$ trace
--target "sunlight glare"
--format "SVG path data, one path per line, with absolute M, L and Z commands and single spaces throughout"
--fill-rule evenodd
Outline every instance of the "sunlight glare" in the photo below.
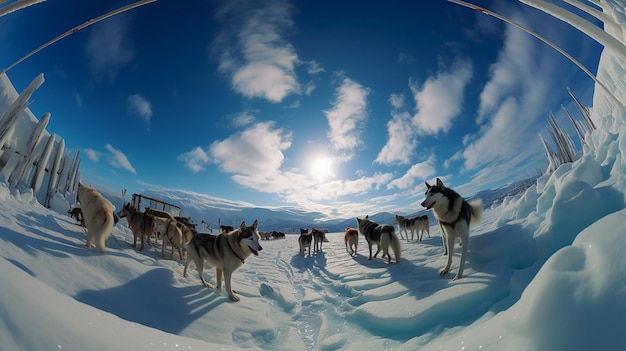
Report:
M 332 158 L 325 156 L 317 156 L 311 161 L 310 168 L 310 174 L 322 181 L 330 177 L 334 177 L 332 169 Z

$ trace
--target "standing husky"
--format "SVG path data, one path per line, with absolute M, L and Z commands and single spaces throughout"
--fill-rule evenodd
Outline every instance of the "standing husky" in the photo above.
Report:
M 358 241 L 358 231 L 356 228 L 352 228 L 348 227 L 345 231 L 344 236 L 344 242 L 346 247 L 346 251 L 352 256 L 355 256 L 357 251 Z
M 174 259 L 174 250 L 177 249 L 180 259 L 183 259 L 182 249 L 184 245 L 183 233 L 175 220 L 161 217 L 153 217 L 153 232 L 161 236 L 162 240 L 162 257 L 165 257 L 165 253 L 167 246 L 171 246 L 171 258 Z
M 422 241 L 424 232 L 428 232 L 427 233 L 430 238 L 429 227 L 430 227 L 429 220 L 427 215 L 418 216 L 411 218 L 406 218 L 397 214 L 395 217 L 395 222 L 398 226 L 398 231 L 400 234 L 401 239 L 403 230 L 406 236 L 406 240 L 409 241 L 408 235 L 408 231 L 412 232 L 411 233 L 411 239 L 412 241 L 416 232 L 417 235 L 417 240 Z
M 144 249 L 145 238 L 147 241 L 148 245 L 152 246 L 150 239 L 153 233 L 153 225 L 154 217 L 148 213 L 142 212 L 133 207 L 130 203 L 126 203 L 122 208 L 119 215 L 120 218 L 126 218 L 127 224 L 133 234 L 133 242 L 132 246 L 136 247 L 138 238 L 140 238 L 141 244 L 140 251 Z
M 299 249 L 301 255 L 303 255 L 307 248 L 308 248 L 309 257 L 311 253 L 311 244 L 313 239 L 313 235 L 312 234 L 308 232 L 308 228 L 303 229 L 302 227 L 301 230 L 301 234 L 298 239 Z
M 313 241 L 314 251 L 321 251 L 322 247 L 322 244 L 325 239 L 325 233 L 323 230 L 314 228 L 312 229 Z
M 482 215 L 482 201 L 479 199 L 469 203 L 462 198 L 458 193 L 451 189 L 446 187 L 438 177 L 435 185 L 430 185 L 425 181 L 427 189 L 425 196 L 425 200 L 420 204 L 428 209 L 432 209 L 441 229 L 444 246 L 444 255 L 447 254 L 447 264 L 440 272 L 441 276 L 446 274 L 450 271 L 455 240 L 460 238 L 462 250 L 461 257 L 458 271 L 453 280 L 462 278 L 466 254 L 469 244 L 469 230 L 470 224 L 474 224 L 479 222 Z
M 374 255 L 374 259 L 380 251 L 382 246 L 383 254 L 383 259 L 386 255 L 388 258 L 388 263 L 391 263 L 391 258 L 389 252 L 389 246 L 391 246 L 394 252 L 396 263 L 400 263 L 400 244 L 399 240 L 395 234 L 395 231 L 393 226 L 389 224 L 384 224 L 380 225 L 372 221 L 367 216 L 363 219 L 357 218 L 358 230 L 365 238 L 369 247 L 369 259 L 372 259 L 372 244 L 376 243 L 378 248 L 376 253 Z
M 228 294 L 231 299 L 239 302 L 239 298 L 234 292 L 231 287 L 231 283 L 232 273 L 238 268 L 244 264 L 244 259 L 253 254 L 257 256 L 262 247 L 259 243 L 259 234 L 257 230 L 258 220 L 255 220 L 252 226 L 248 227 L 243 221 L 237 230 L 216 235 L 201 233 L 194 236 L 187 244 L 187 257 L 184 269 L 183 276 L 187 277 L 188 267 L 192 260 L 195 264 L 200 278 L 204 286 L 208 288 L 213 288 L 205 280 L 202 274 L 205 264 L 216 267 L 216 273 L 217 289 L 221 289 L 222 283 L 222 274 L 224 274 L 225 286 Z
M 81 203 L 81 208 L 83 216 L 85 227 L 87 231 L 86 236 L 86 245 L 88 248 L 95 245 L 98 250 L 103 253 L 106 252 L 105 242 L 109 235 L 114 223 L 114 218 L 113 216 L 114 208 L 110 201 L 106 199 L 96 190 L 93 187 L 87 186 L 79 182 L 77 197 L 77 201 Z

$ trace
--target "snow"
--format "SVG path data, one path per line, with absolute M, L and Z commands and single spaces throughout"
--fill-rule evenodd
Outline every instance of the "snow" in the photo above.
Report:
M 183 261 L 161 258 L 159 243 L 140 251 L 130 246 L 133 237 L 123 218 L 112 230 L 105 255 L 85 247 L 85 232 L 66 214 L 71 204 L 57 193 L 47 209 L 30 190 L 8 189 L 4 178 L 0 184 L 0 336 L 3 350 L 320 350 L 616 350 L 626 348 L 626 287 L 626 262 L 624 232 L 626 214 L 626 114 L 596 89 L 592 117 L 599 128 L 589 134 L 581 158 L 539 178 L 525 193 L 484 210 L 482 222 L 472 228 L 464 278 L 451 282 L 458 266 L 460 250 L 457 246 L 450 274 L 441 277 L 438 273 L 445 263 L 438 226 L 431 226 L 431 236 L 420 243 L 402 241 L 402 263 L 390 265 L 380 258 L 368 261 L 365 241 L 361 237 L 356 258 L 346 254 L 341 233 L 329 233 L 321 252 L 299 255 L 296 235 L 262 242 L 263 250 L 248 259 L 233 275 L 233 285 L 242 300 L 233 303 L 224 292 L 202 287 L 192 264 L 190 278 L 182 277 Z M 605 49 L 597 74 L 622 101 L 626 94 L 624 62 Z M 213 269 L 204 272 L 210 283 L 216 284 Z M 624 24 L 623 13 L 614 12 Z
M 225 292 L 203 288 L 192 265 L 190 278 L 182 278 L 183 261 L 161 258 L 159 243 L 140 252 L 130 246 L 132 236 L 123 218 L 113 229 L 105 255 L 84 246 L 85 233 L 66 212 L 70 205 L 59 196 L 53 198 L 51 210 L 41 206 L 31 191 L 19 192 L 0 184 L 0 282 L 0 336 L 4 350 L 47 349 L 78 350 L 101 349 L 137 350 L 254 349 L 278 350 L 443 349 L 484 349 L 619 349 L 626 346 L 626 335 L 621 331 L 626 322 L 626 289 L 622 288 L 626 272 L 626 258 L 622 227 L 626 217 L 624 175 L 605 171 L 613 166 L 586 155 L 574 163 L 564 165 L 519 197 L 507 199 L 502 205 L 485 209 L 482 222 L 472 229 L 465 277 L 452 283 L 460 254 L 457 248 L 451 273 L 444 277 L 437 274 L 445 263 L 438 227 L 431 226 L 431 236 L 420 243 L 402 241 L 402 263 L 390 265 L 380 258 L 368 261 L 365 240 L 360 238 L 358 254 L 354 259 L 345 250 L 342 233 L 330 233 L 321 252 L 299 255 L 296 235 L 262 242 L 263 251 L 247 259 L 243 267 L 234 273 L 233 284 L 242 301 L 232 302 Z M 215 275 L 211 269 L 204 274 L 214 285 Z

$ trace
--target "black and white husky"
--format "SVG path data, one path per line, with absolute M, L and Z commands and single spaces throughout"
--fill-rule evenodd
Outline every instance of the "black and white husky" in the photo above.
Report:
M 256 255 L 263 249 L 259 243 L 258 222 L 256 219 L 252 226 L 246 226 L 245 222 L 242 222 L 239 228 L 228 233 L 224 233 L 217 235 L 200 233 L 195 235 L 186 245 L 187 251 L 187 257 L 183 274 L 187 278 L 188 267 L 192 260 L 195 263 L 199 276 L 204 286 L 208 288 L 213 288 L 205 280 L 202 273 L 205 265 L 216 267 L 216 273 L 217 289 L 221 289 L 222 283 L 222 275 L 224 273 L 225 287 L 230 298 L 235 301 L 239 301 L 239 297 L 234 292 L 231 287 L 231 281 L 232 273 L 244 264 L 244 260 L 252 254 Z
M 446 187 L 438 177 L 435 185 L 430 185 L 425 181 L 427 189 L 425 195 L 425 199 L 421 204 L 422 206 L 433 210 L 435 217 L 441 228 L 444 247 L 444 255 L 447 255 L 447 265 L 439 272 L 442 276 L 449 272 L 451 265 L 454 245 L 456 238 L 460 239 L 462 249 L 461 258 L 458 271 L 453 280 L 462 278 L 466 254 L 469 244 L 469 230 L 470 224 L 475 224 L 479 222 L 482 215 L 482 201 L 479 199 L 469 203 L 462 198 L 458 193 L 451 189 Z
M 382 248 L 383 253 L 383 257 L 388 256 L 388 263 L 391 263 L 391 258 L 389 252 L 389 247 L 393 248 L 396 263 L 400 263 L 400 242 L 397 236 L 396 236 L 394 227 L 389 224 L 382 224 L 380 225 L 372 221 L 367 216 L 363 219 L 357 218 L 358 230 L 366 239 L 369 249 L 369 259 L 372 259 L 372 244 L 377 244 L 377 250 L 373 257 L 375 258 Z

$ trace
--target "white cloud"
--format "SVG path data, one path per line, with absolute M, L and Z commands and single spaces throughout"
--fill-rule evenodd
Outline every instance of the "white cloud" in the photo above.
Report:
M 101 153 L 95 150 L 88 148 L 89 149 L 84 149 L 83 151 L 87 157 L 91 160 L 95 162 L 98 162 L 101 155 Z
M 206 151 L 201 148 L 197 146 L 190 151 L 182 154 L 178 156 L 178 160 L 183 162 L 188 169 L 195 173 L 205 170 L 204 165 L 209 164 L 210 159 Z
M 120 168 L 125 169 L 134 174 L 136 174 L 136 171 L 127 158 L 122 152 L 114 148 L 109 144 L 104 147 L 111 153 L 108 157 L 108 161 L 110 165 L 116 168 Z
M 258 123 L 240 133 L 235 134 L 222 141 L 215 141 L 209 148 L 209 152 L 213 161 L 219 163 L 221 169 L 226 172 L 251 176 L 255 179 L 277 173 L 284 158 L 283 151 L 287 149 L 291 146 L 291 133 L 280 128 L 274 129 L 274 123 L 270 121 Z
M 326 116 L 329 123 L 329 129 L 328 136 L 332 145 L 336 150 L 351 153 L 360 143 L 360 136 L 362 124 L 367 117 L 367 98 L 371 90 L 345 77 L 340 87 L 336 91 L 332 109 L 325 111 Z
M 428 160 L 420 163 L 414 164 L 401 178 L 395 179 L 388 184 L 388 189 L 396 188 L 401 189 L 406 189 L 414 185 L 416 180 L 423 180 L 427 179 L 435 174 L 434 157 L 431 156 Z
M 408 112 L 400 111 L 396 111 L 404 106 L 404 100 L 403 95 L 391 94 L 389 101 L 393 108 L 392 115 L 392 119 L 387 122 L 388 141 L 377 156 L 374 162 L 388 165 L 391 164 L 407 164 L 411 162 L 411 158 L 417 145 L 416 135 L 412 125 L 411 116 Z
M 152 107 L 150 102 L 145 98 L 139 94 L 134 94 L 129 96 L 128 100 L 130 105 L 131 110 L 139 115 L 145 122 L 149 124 L 151 120 L 152 114 Z
M 470 81 L 472 77 L 472 64 L 468 61 L 459 60 L 447 71 L 438 73 L 437 76 L 429 78 L 421 87 L 412 80 L 409 83 L 416 105 L 416 113 L 413 117 L 413 123 L 417 127 L 419 132 L 425 134 L 436 134 L 440 132 L 446 132 L 452 127 L 452 120 L 460 114 L 462 106 L 464 88 Z
M 135 56 L 132 44 L 126 36 L 129 31 L 130 20 L 127 15 L 122 14 L 110 18 L 93 26 L 88 37 L 86 47 L 86 52 L 91 70 L 98 78 L 105 76 L 114 81 L 120 69 L 131 61 Z
M 218 11 L 217 18 L 227 24 L 223 29 L 214 44 L 214 52 L 219 52 L 219 69 L 230 76 L 233 89 L 244 96 L 252 98 L 257 97 L 266 99 L 273 102 L 281 102 L 288 94 L 299 93 L 300 87 L 296 77 L 294 69 L 299 60 L 292 45 L 283 39 L 283 33 L 293 26 L 291 18 L 293 10 L 291 3 L 281 0 L 271 1 L 234 1 L 226 2 Z

